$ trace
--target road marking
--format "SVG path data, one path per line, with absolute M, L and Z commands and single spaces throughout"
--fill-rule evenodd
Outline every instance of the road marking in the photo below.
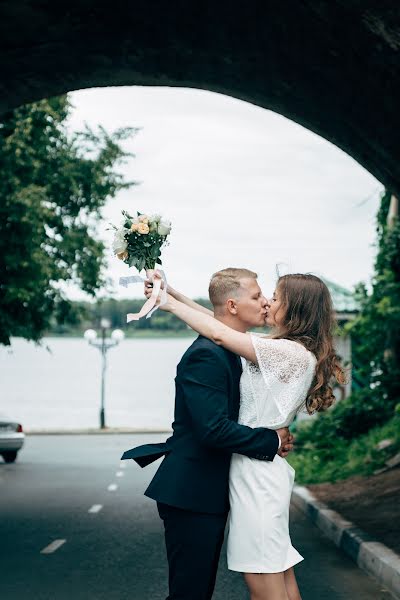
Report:
M 110 484 L 107 489 L 109 490 L 107 491 L 114 491 L 118 489 L 118 485 L 116 484 Z
M 88 511 L 90 513 L 98 513 L 103 507 L 103 505 L 99 504 L 95 504 L 97 505 L 93 505 Z
M 64 539 L 59 539 L 54 541 L 42 550 L 41 551 L 42 554 L 49 554 L 53 553 L 65 543 L 67 541 Z
M 124 472 L 122 471 L 117 471 L 116 473 L 116 477 L 122 477 L 124 476 Z

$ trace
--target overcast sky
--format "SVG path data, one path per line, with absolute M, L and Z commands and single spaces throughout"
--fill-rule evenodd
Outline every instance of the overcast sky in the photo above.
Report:
M 71 129 L 80 129 L 86 121 L 92 127 L 100 124 L 110 131 L 122 126 L 141 127 L 140 133 L 124 146 L 137 155 L 121 168 L 127 179 L 139 180 L 141 184 L 121 193 L 107 204 L 99 233 L 109 246 L 109 275 L 115 282 L 115 297 L 124 297 L 141 294 L 140 286 L 126 290 L 117 286 L 119 276 L 128 274 L 128 267 L 113 257 L 111 251 L 112 231 L 106 231 L 109 221 L 120 224 L 121 210 L 159 212 L 172 221 L 173 227 L 170 242 L 163 255 L 164 268 L 171 284 L 191 296 L 206 296 L 210 275 L 216 270 L 230 266 L 243 266 L 259 272 L 260 282 L 266 294 L 271 294 L 274 288 L 276 264 L 283 264 L 284 272 L 313 272 L 349 288 L 361 280 L 368 281 L 372 273 L 375 235 L 374 222 L 382 186 L 356 162 L 330 143 L 282 116 L 239 100 L 206 91 L 162 87 L 118 87 L 77 91 L 70 94 L 74 109 L 70 122 Z M 80 297 L 76 291 L 71 291 L 72 297 Z

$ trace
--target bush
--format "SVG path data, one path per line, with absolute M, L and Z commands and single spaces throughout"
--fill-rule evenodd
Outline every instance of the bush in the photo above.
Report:
M 295 451 L 289 455 L 288 461 L 296 469 L 296 483 L 301 484 L 322 483 L 328 481 L 332 482 L 356 475 L 367 476 L 384 466 L 389 456 L 394 454 L 400 450 L 400 408 L 396 409 L 395 416 L 383 425 L 376 426 L 367 433 L 359 436 L 354 439 L 346 439 L 332 435 L 327 439 L 315 438 L 312 433 L 312 423 L 299 426 L 296 435 Z M 394 442 L 387 451 L 379 451 L 376 446 L 382 439 L 390 439 Z M 305 435 L 306 443 L 300 446 L 299 441 Z
M 397 400 L 387 398 L 383 399 L 378 389 L 363 389 L 355 392 L 348 398 L 337 403 L 332 409 L 320 414 L 312 421 L 302 426 L 298 426 L 296 433 L 297 445 L 302 446 L 311 444 L 316 447 L 330 449 L 334 440 L 352 440 L 367 432 L 378 425 L 384 424 L 393 416 Z

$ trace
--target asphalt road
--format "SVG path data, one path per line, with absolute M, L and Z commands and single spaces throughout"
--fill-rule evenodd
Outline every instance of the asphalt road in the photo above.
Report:
M 163 439 L 167 436 L 125 435 L 91 435 L 33 436 L 29 438 L 16 463 L 12 465 L 0 464 L 0 599 L 5 600 L 163 600 L 167 597 L 167 570 L 162 527 L 154 503 L 142 495 L 159 462 L 142 470 L 132 461 L 119 462 L 123 450 L 138 444 Z M 390 595 L 364 573 L 329 541 L 298 510 L 292 509 L 292 541 L 306 559 L 296 568 L 303 600 L 389 600 Z M 243 600 L 249 598 L 241 575 L 227 571 L 223 549 L 214 600 Z

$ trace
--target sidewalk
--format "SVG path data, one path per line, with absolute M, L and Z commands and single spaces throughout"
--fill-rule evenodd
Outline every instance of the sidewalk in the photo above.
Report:
M 165 428 L 158 429 L 152 428 L 148 429 L 140 428 L 135 428 L 127 427 L 129 428 L 118 427 L 116 428 L 108 427 L 104 429 L 96 428 L 70 429 L 66 430 L 60 429 L 25 429 L 24 432 L 27 436 L 38 435 L 94 435 L 117 434 L 171 434 L 173 429 L 163 429 Z
M 338 513 L 330 509 L 324 504 L 316 499 L 306 487 L 295 486 L 292 497 L 292 502 L 306 514 L 324 533 L 330 539 L 341 549 L 349 555 L 361 568 L 374 577 L 393 594 L 394 598 L 400 600 L 400 556 L 358 528 L 351 522 L 345 519 Z

